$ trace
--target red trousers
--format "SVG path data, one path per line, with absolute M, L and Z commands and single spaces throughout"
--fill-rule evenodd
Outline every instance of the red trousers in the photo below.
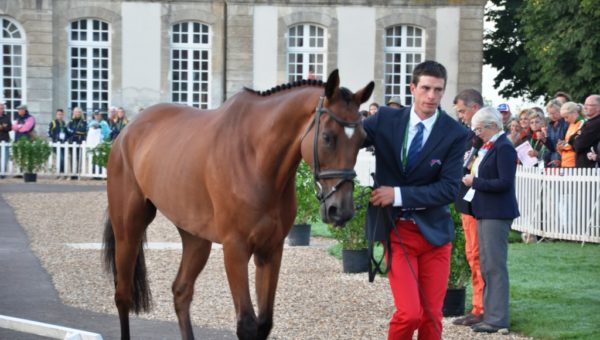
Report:
M 472 309 L 471 314 L 476 315 L 480 315 L 484 314 L 483 298 L 484 282 L 480 267 L 479 246 L 477 228 L 477 220 L 473 216 L 465 214 L 461 214 L 461 216 L 465 238 L 465 251 L 467 260 L 471 269 L 472 277 Z
M 390 235 L 392 264 L 388 277 L 393 295 L 396 311 L 390 320 L 388 336 L 388 340 L 412 340 L 414 331 L 418 329 L 418 340 L 441 340 L 442 324 L 442 307 L 446 292 L 450 266 L 451 242 L 441 246 L 431 245 L 423 236 L 415 223 L 407 220 L 397 220 L 396 227 L 399 237 L 394 229 Z M 388 253 L 386 257 L 389 261 Z

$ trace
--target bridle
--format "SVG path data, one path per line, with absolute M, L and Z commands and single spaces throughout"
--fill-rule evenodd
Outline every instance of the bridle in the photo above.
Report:
M 313 169 L 314 179 L 317 189 L 317 198 L 321 204 L 322 204 L 340 188 L 345 182 L 349 182 L 353 183 L 353 179 L 356 177 L 356 173 L 354 169 L 349 168 L 321 170 L 318 155 L 318 144 L 321 114 L 326 113 L 334 120 L 343 127 L 352 128 L 358 127 L 361 123 L 361 119 L 354 121 L 347 121 L 342 119 L 331 110 L 323 106 L 325 97 L 320 95 L 319 103 L 315 110 L 315 115 L 313 120 L 302 137 L 301 142 L 313 126 L 315 129 L 313 143 Z M 323 191 L 323 187 L 319 181 L 325 179 L 331 179 L 333 178 L 339 178 L 339 181 L 333 186 L 332 186 L 330 191 L 326 193 Z

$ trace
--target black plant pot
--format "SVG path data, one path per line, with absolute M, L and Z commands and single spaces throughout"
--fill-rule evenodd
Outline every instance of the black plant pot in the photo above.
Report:
M 347 249 L 343 249 L 342 253 L 343 273 L 358 273 L 367 272 L 369 267 L 369 262 L 368 253 L 367 249 L 351 250 Z
M 443 309 L 443 317 L 454 316 L 461 316 L 465 314 L 465 288 L 447 288 L 447 292 L 444 300 Z
M 24 173 L 23 178 L 24 178 L 24 182 L 36 182 L 37 180 L 37 174 L 35 173 Z
M 296 224 L 292 226 L 292 227 L 287 237 L 288 239 L 288 244 L 291 246 L 308 246 L 310 242 L 310 238 L 311 224 Z

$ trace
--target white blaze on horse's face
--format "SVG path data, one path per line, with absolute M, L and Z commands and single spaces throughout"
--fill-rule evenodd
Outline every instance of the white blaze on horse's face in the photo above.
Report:
M 355 130 L 355 128 L 353 127 L 344 127 L 344 131 L 348 138 L 349 139 L 351 139 L 354 134 Z

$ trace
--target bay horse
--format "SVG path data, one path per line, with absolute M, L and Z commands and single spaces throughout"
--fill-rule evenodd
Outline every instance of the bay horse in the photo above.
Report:
M 352 195 L 355 162 L 364 137 L 358 109 L 371 95 L 374 87 L 373 81 L 355 94 L 345 88 L 340 88 L 338 71 L 334 70 L 325 84 L 314 80 L 282 85 L 264 92 L 246 89 L 230 98 L 219 109 L 202 111 L 191 107 L 173 104 L 159 104 L 146 109 L 122 131 L 113 144 L 107 167 L 108 216 L 105 224 L 103 253 L 106 270 L 113 273 L 115 285 L 115 299 L 120 321 L 122 339 L 130 339 L 129 312 L 149 311 L 151 299 L 146 273 L 143 248 L 146 227 L 153 221 L 157 208 L 178 228 L 183 244 L 182 258 L 172 289 L 182 339 L 193 339 L 189 310 L 196 279 L 206 264 L 213 242 L 222 243 L 226 271 L 237 319 L 237 335 L 239 339 L 266 339 L 272 327 L 274 301 L 285 238 L 291 228 L 296 213 L 295 174 L 301 158 L 305 159 L 313 169 L 320 202 L 320 215 L 324 222 L 341 225 L 352 217 L 354 210 Z M 253 255 L 256 268 L 255 284 L 258 312 L 257 316 L 252 305 L 248 279 L 248 262 Z

